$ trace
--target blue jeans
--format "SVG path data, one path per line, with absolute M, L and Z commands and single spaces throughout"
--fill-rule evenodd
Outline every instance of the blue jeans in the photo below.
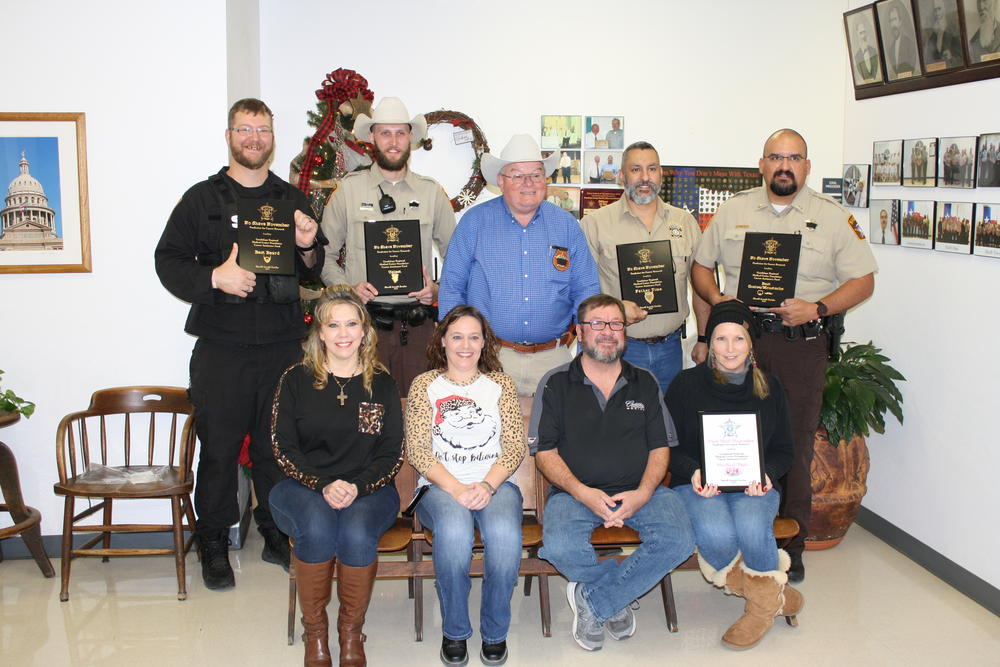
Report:
M 639 532 L 642 543 L 631 555 L 620 563 L 613 559 L 598 560 L 591 544 L 591 532 L 604 522 L 588 508 L 565 492 L 552 493 L 547 500 L 544 514 L 543 545 L 539 555 L 549 561 L 570 580 L 582 583 L 582 594 L 597 619 L 602 623 L 648 591 L 676 566 L 691 556 L 694 549 L 694 538 L 689 520 L 676 493 L 669 488 L 658 486 L 650 500 L 624 523 Z
M 760 572 L 775 571 L 778 566 L 777 550 L 773 530 L 773 522 L 778 510 L 780 494 L 773 488 L 763 496 L 752 497 L 740 492 L 722 493 L 712 498 L 705 498 L 694 492 L 693 487 L 689 484 L 674 488 L 683 501 L 694 530 L 699 553 L 716 571 L 725 568 L 740 552 L 747 567 Z
M 368 495 L 359 497 L 346 509 L 336 510 L 328 505 L 320 492 L 314 491 L 290 478 L 286 478 L 273 487 L 270 496 L 271 511 L 279 529 L 295 540 L 295 556 L 304 563 L 322 563 L 336 557 L 345 565 L 352 567 L 364 567 L 376 560 L 378 539 L 394 523 L 400 504 L 398 492 L 391 483 Z
M 681 335 L 679 331 L 675 331 L 658 344 L 651 344 L 632 338 L 628 338 L 627 345 L 623 358 L 635 366 L 649 370 L 656 378 L 661 388 L 661 392 L 666 393 L 668 386 L 673 379 L 682 369 L 682 354 Z
M 484 643 L 498 643 L 506 639 L 511 619 L 510 601 L 517 581 L 522 549 L 522 498 L 519 488 L 512 483 L 504 482 L 487 506 L 480 510 L 470 510 L 461 505 L 448 493 L 432 484 L 417 506 L 416 512 L 421 523 L 433 531 L 433 558 L 438 596 L 441 610 L 443 635 L 450 640 L 466 640 L 474 633 L 469 619 L 468 600 L 471 583 L 469 574 L 475 529 L 479 530 L 485 552 L 480 614 L 480 635 Z

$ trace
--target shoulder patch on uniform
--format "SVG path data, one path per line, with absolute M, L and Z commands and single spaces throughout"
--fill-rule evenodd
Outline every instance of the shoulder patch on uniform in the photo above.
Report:
M 850 215 L 847 222 L 851 227 L 858 239 L 863 240 L 866 238 L 860 226 L 856 220 L 853 215 Z

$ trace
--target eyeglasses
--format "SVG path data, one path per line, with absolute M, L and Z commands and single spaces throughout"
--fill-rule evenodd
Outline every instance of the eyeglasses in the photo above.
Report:
M 263 127 L 255 128 L 248 126 L 239 126 L 241 127 L 228 128 L 232 131 L 245 138 L 250 136 L 255 133 L 260 136 L 269 136 L 273 134 L 272 128 L 268 127 Z
M 787 160 L 794 164 L 797 164 L 807 159 L 806 157 L 800 154 L 783 155 L 781 154 L 773 153 L 765 156 L 765 159 L 774 164 L 779 164 L 784 161 Z
M 595 320 L 591 321 L 581 323 L 590 326 L 593 331 L 602 331 L 607 327 L 614 331 L 621 331 L 626 327 L 625 322 L 619 320 L 606 322 L 599 320 Z
M 516 172 L 512 174 L 499 174 L 502 176 L 510 180 L 516 185 L 520 185 L 526 181 L 535 184 L 539 184 L 544 182 L 546 176 L 543 172 L 538 171 L 528 174 L 524 174 Z

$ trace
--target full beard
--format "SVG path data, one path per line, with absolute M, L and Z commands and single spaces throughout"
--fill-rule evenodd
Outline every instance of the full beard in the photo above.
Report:
M 396 160 L 390 158 L 376 146 L 374 149 L 374 156 L 376 163 L 381 169 L 392 172 L 399 171 L 405 167 L 411 155 L 411 150 L 408 145 Z
M 649 204 L 657 199 L 661 188 L 661 184 L 655 184 L 651 181 L 643 181 L 623 186 L 630 200 L 639 205 Z M 641 195 L 636 191 L 641 187 L 647 187 L 651 188 L 651 193 L 647 195 Z
M 620 344 L 614 339 L 604 339 L 598 338 L 593 345 L 586 343 L 581 343 L 584 353 L 590 358 L 598 362 L 608 364 L 616 362 L 623 356 L 625 349 L 624 343 Z M 602 350 L 600 346 L 601 342 L 614 342 L 615 346 L 613 350 L 607 352 Z
M 230 145 L 231 155 L 236 162 L 247 169 L 256 170 L 261 168 L 269 162 L 273 153 L 274 147 L 262 154 L 255 160 L 250 158 L 244 154 L 242 146 L 236 146 Z
M 443 422 L 433 427 L 440 436 L 453 447 L 457 449 L 473 449 L 481 447 L 488 443 L 496 432 L 497 428 L 495 421 L 487 417 L 481 422 L 460 427 L 455 426 L 447 422 Z

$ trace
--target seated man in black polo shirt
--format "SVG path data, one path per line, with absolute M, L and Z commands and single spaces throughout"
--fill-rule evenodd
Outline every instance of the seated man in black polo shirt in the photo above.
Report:
M 540 553 L 570 580 L 566 595 L 574 612 L 573 639 L 587 651 L 602 648 L 605 630 L 615 640 L 627 639 L 635 632 L 635 618 L 630 605 L 694 552 L 693 531 L 678 495 L 661 484 L 667 470 L 670 446 L 678 444 L 675 429 L 653 375 L 620 359 L 626 346 L 624 305 L 615 297 L 599 294 L 584 300 L 579 307 L 576 330 L 584 352 L 569 363 L 554 369 L 541 379 L 534 400 L 529 440 L 536 455 L 537 466 L 553 486 L 545 508 L 543 547 Z M 600 525 L 611 527 L 629 526 L 641 533 L 642 545 L 621 564 L 614 559 L 598 560 L 589 540 L 593 529 Z

